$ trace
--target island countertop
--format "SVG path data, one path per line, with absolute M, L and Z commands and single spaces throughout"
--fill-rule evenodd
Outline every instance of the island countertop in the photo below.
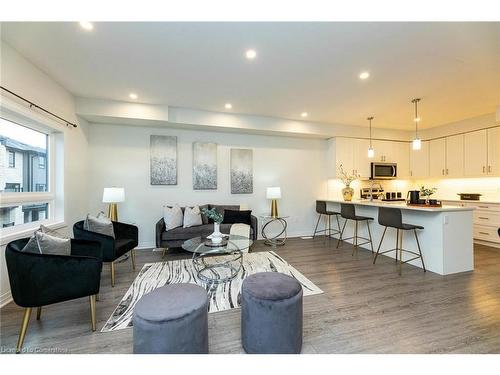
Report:
M 338 199 L 327 199 L 323 201 L 331 203 L 345 203 L 350 204 L 367 206 L 382 207 L 397 208 L 405 210 L 421 211 L 430 212 L 442 212 L 465 211 L 470 211 L 476 208 L 468 206 L 450 205 L 444 205 L 441 207 L 433 207 L 411 206 L 407 205 L 405 201 L 385 201 L 375 200 L 371 201 L 368 199 L 361 199 L 349 201 L 346 201 Z

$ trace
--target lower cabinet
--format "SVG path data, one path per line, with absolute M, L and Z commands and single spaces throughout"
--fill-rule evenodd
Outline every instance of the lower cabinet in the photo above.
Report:
M 475 208 L 473 215 L 473 233 L 474 239 L 483 242 L 487 245 L 496 247 L 500 247 L 500 237 L 498 231 L 500 227 L 500 203 L 483 203 L 479 201 L 443 201 L 444 204 L 466 206 Z

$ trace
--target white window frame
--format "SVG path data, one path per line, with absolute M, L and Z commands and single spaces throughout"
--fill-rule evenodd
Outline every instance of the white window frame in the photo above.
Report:
M 0 192 L 0 207 L 15 204 L 23 205 L 37 203 L 49 203 L 48 217 L 46 219 L 4 228 L 0 228 L 0 244 L 2 245 L 17 238 L 28 236 L 42 224 L 52 228 L 65 227 L 64 218 L 64 134 L 60 124 L 10 99 L 0 96 L 0 117 L 4 119 L 48 135 L 47 154 L 45 165 L 48 175 L 47 184 L 48 192 Z

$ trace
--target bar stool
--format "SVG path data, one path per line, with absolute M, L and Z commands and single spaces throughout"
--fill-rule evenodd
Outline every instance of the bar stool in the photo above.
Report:
M 410 224 L 406 224 L 402 222 L 402 213 L 401 209 L 395 208 L 379 207 L 378 221 L 380 225 L 385 226 L 373 263 L 374 265 L 378 256 L 378 255 L 394 251 L 396 252 L 396 262 L 398 262 L 398 250 L 399 252 L 399 276 L 402 272 L 402 264 L 420 258 L 422 263 L 422 267 L 425 273 L 426 270 L 417 234 L 417 229 L 425 229 L 422 226 Z M 396 243 L 396 247 L 397 248 L 380 252 L 380 250 L 385 234 L 388 227 L 394 228 L 397 230 Z M 413 230 L 418 249 L 418 253 L 408 250 L 402 248 L 403 238 L 403 232 L 408 230 Z M 414 254 L 416 257 L 403 261 L 403 252 Z
M 353 243 L 354 247 L 352 255 L 358 254 L 358 247 L 365 244 L 370 243 L 372 254 L 373 252 L 373 245 L 369 222 L 374 219 L 370 217 L 360 216 L 356 215 L 355 210 L 355 206 L 352 204 L 341 203 L 341 217 L 345 219 L 345 220 L 340 236 L 339 240 L 337 244 L 337 249 L 339 246 L 341 241 L 344 241 L 349 239 L 353 239 Z M 346 238 L 343 238 L 344 230 L 349 219 L 355 221 L 354 236 Z M 368 230 L 369 238 L 366 238 L 358 236 L 358 222 L 362 221 L 366 222 Z M 358 244 L 358 239 L 364 240 L 366 241 Z
M 316 226 L 313 235 L 313 239 L 317 233 L 325 232 L 325 237 L 326 235 L 330 239 L 332 235 L 341 233 L 340 228 L 340 224 L 338 216 L 341 213 L 333 211 L 327 211 L 327 201 L 322 201 L 316 200 L 316 212 L 319 214 Z M 327 215 L 327 223 L 325 223 L 325 230 L 318 230 L 318 226 L 321 219 L 323 215 Z M 331 217 L 335 215 L 337 221 L 338 229 L 331 229 Z

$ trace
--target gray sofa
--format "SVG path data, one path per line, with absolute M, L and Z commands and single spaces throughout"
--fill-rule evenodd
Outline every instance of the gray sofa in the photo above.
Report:
M 185 228 L 179 227 L 166 231 L 164 220 L 162 217 L 156 224 L 156 248 L 180 248 L 185 240 L 200 236 L 205 237 L 213 233 L 214 226 L 212 221 L 202 214 L 202 225 Z M 205 205 L 199 205 L 200 209 L 205 208 L 209 209 L 214 208 L 218 211 L 223 214 L 225 209 L 230 210 L 240 210 L 239 205 L 217 205 L 207 204 Z M 252 215 L 251 220 L 250 236 L 252 240 L 256 241 L 258 230 L 258 222 L 256 217 Z M 220 230 L 222 233 L 229 234 L 232 224 L 220 224 Z M 182 211 L 184 212 L 184 207 L 182 207 Z

